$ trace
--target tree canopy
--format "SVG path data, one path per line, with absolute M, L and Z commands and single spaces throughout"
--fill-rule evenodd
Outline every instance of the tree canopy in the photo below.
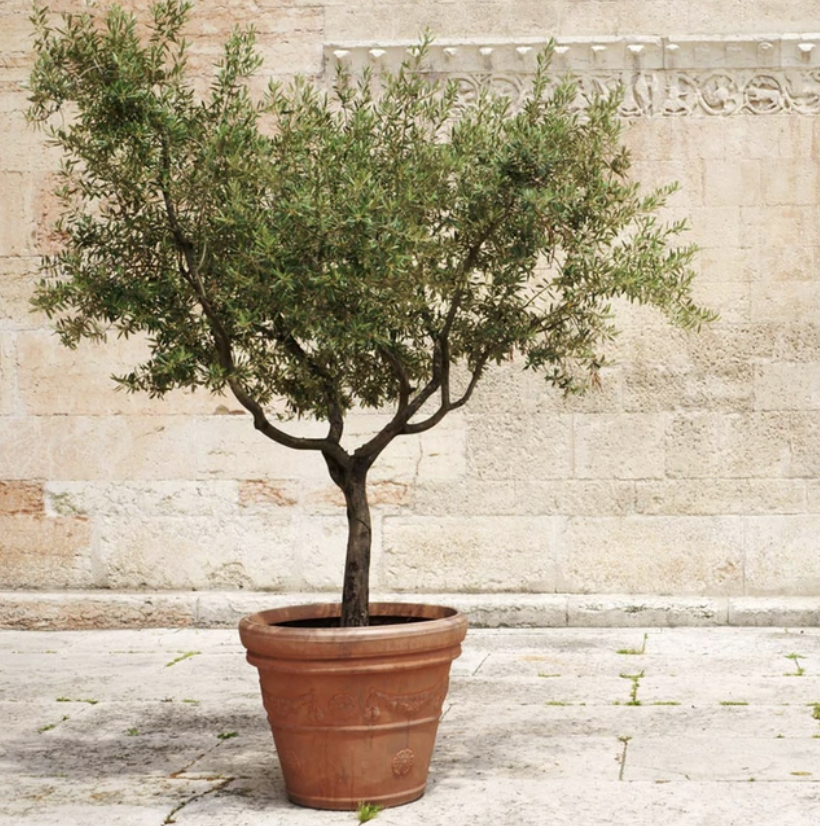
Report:
M 711 317 L 690 298 L 692 247 L 670 246 L 685 226 L 660 224 L 656 216 L 673 186 L 643 196 L 627 176 L 630 157 L 621 145 L 617 95 L 595 97 L 579 110 L 572 80 L 555 83 L 549 76 L 550 48 L 541 53 L 529 97 L 520 111 L 512 112 L 508 98 L 485 89 L 471 107 L 458 109 L 456 87 L 431 80 L 423 71 L 429 37 L 397 72 L 352 77 L 341 69 L 329 94 L 303 78 L 287 88 L 274 84 L 256 101 L 247 83 L 260 66 L 252 30 L 233 31 L 204 98 L 195 96 L 182 30 L 190 9 L 184 0 L 163 0 L 152 5 L 148 33 L 141 36 L 133 16 L 114 6 L 103 18 L 87 13 L 64 15 L 61 28 L 52 28 L 44 8 L 35 13 L 37 62 L 31 78 L 30 119 L 47 125 L 50 137 L 63 150 L 61 250 L 44 262 L 47 276 L 35 297 L 69 347 L 86 337 L 145 332 L 150 342 L 150 359 L 119 380 L 128 388 L 160 395 L 177 386 L 239 391 L 241 402 L 261 407 L 282 398 L 289 413 L 331 421 L 335 438 L 350 407 L 396 407 L 396 433 L 417 433 L 465 402 L 486 366 L 518 351 L 551 382 L 568 391 L 582 386 L 603 362 L 601 346 L 613 333 L 608 303 L 617 296 L 657 306 L 681 327 L 694 327 Z M 451 385 L 451 364 L 465 364 L 469 381 L 456 391 Z M 420 421 L 413 418 L 430 398 L 438 398 L 437 412 Z M 63 109 L 68 117 L 56 124 L 52 115 Z

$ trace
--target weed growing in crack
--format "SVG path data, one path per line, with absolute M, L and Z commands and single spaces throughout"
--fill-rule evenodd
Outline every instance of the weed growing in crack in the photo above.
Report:
M 54 729 L 61 723 L 66 721 L 70 719 L 68 715 L 63 715 L 61 719 L 55 723 L 47 724 L 38 728 L 37 731 L 39 733 L 43 733 Z
M 377 804 L 368 803 L 364 802 L 360 802 L 357 811 L 358 822 L 362 824 L 373 819 L 382 811 L 382 807 Z
M 217 739 L 223 741 L 234 738 L 239 737 L 238 732 L 234 731 L 230 731 L 228 732 L 223 732 L 216 735 Z
M 793 661 L 796 669 L 794 672 L 788 672 L 783 676 L 790 676 L 799 677 L 805 675 L 805 670 L 800 663 L 800 659 L 806 659 L 805 655 L 795 653 L 791 653 L 784 656 Z
M 166 662 L 166 667 L 170 667 L 180 662 L 190 658 L 197 655 L 202 653 L 199 651 L 189 651 L 185 652 L 180 652 L 180 656 L 167 663 Z
M 617 650 L 616 654 L 617 653 L 621 655 L 641 655 L 645 654 L 646 650 L 646 646 L 648 637 L 648 633 L 644 633 L 642 643 L 640 648 L 625 648 Z
M 637 697 L 640 681 L 645 675 L 645 671 L 643 669 L 640 673 L 632 675 L 624 673 L 619 674 L 621 678 L 630 680 L 632 684 L 630 692 L 630 700 L 624 705 L 631 706 L 639 706 L 643 704 Z

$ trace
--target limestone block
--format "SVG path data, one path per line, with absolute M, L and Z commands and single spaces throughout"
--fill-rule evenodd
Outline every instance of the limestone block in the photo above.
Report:
M 817 226 L 818 208 L 814 205 L 791 204 L 768 205 L 761 207 L 740 207 L 740 224 L 739 245 L 744 248 L 769 247 L 776 248 L 817 244 L 819 232 Z M 733 235 L 732 242 L 736 241 Z
M 820 169 L 817 162 L 805 158 L 803 159 L 781 159 L 775 164 L 763 164 L 761 170 L 761 181 L 764 204 L 786 206 L 806 204 L 810 205 L 817 204 L 820 200 Z
M 731 206 L 708 206 L 693 208 L 690 212 L 691 233 L 686 240 L 705 248 L 716 247 L 723 248 L 727 247 L 732 248 L 740 246 L 741 230 L 741 208 L 732 204 Z
M 543 33 L 545 38 L 557 32 L 561 10 L 559 4 L 547 4 L 533 3 L 528 0 L 510 0 L 506 3 L 498 0 L 482 3 L 435 2 L 435 0 L 422 0 L 418 3 L 398 2 L 390 4 L 393 15 L 393 39 L 414 41 L 427 26 L 439 39 L 454 38 L 486 39 L 490 41 L 517 35 L 523 31 Z
M 421 516 L 451 516 L 464 519 L 483 515 L 510 514 L 519 512 L 518 508 L 519 498 L 516 492 L 516 484 L 513 480 L 488 482 L 468 477 L 455 482 L 419 480 L 410 490 L 412 512 Z
M 756 366 L 754 373 L 754 392 L 755 408 L 759 410 L 815 410 L 820 408 L 820 364 L 804 363 L 774 362 Z
M 750 260 L 746 271 L 752 280 L 773 282 L 814 281 L 818 268 L 818 246 L 810 244 L 797 244 L 787 247 L 777 246 L 752 249 L 745 251 Z
M 741 158 L 746 160 L 759 159 L 765 162 L 777 157 L 780 140 L 780 129 L 777 118 L 771 117 L 760 117 L 745 115 L 737 117 L 723 119 L 724 129 L 724 141 L 725 155 L 727 159 L 736 159 Z
M 812 515 L 773 516 L 754 516 L 746 518 L 746 594 L 751 595 L 816 595 L 820 590 L 820 555 L 818 551 L 818 533 L 820 529 L 820 516 Z
M 666 475 L 673 478 L 776 478 L 788 475 L 793 460 L 791 447 L 792 425 L 788 418 L 776 413 L 718 414 L 702 413 L 674 415 L 665 433 Z
M 480 417 L 468 417 L 468 475 L 473 478 L 502 481 L 520 478 L 538 480 L 569 477 L 571 473 L 571 418 L 567 415 L 534 415 L 521 419 L 512 419 L 508 417 L 488 414 Z
M 371 5 L 369 2 L 365 8 L 358 4 L 338 4 L 326 7 L 324 11 L 325 41 L 332 43 L 352 41 L 377 42 L 394 38 L 394 27 L 393 22 L 396 11 L 392 4 Z M 445 26 L 442 31 L 438 31 L 438 37 L 446 37 L 447 30 Z M 421 26 L 413 35 L 424 28 L 422 23 Z
M 668 340 L 657 338 L 656 359 L 674 363 L 692 364 L 704 371 L 716 371 L 729 370 L 748 363 L 773 358 L 775 343 L 778 328 L 776 324 L 726 324 L 718 322 L 704 328 L 697 334 L 674 331 Z
M 747 282 L 761 277 L 760 257 L 740 248 L 718 247 L 698 250 L 695 264 L 697 273 L 696 281 L 699 285 L 704 284 L 732 282 Z M 707 307 L 712 304 L 707 294 L 706 299 Z
M 744 205 L 756 205 L 761 203 L 761 169 L 765 170 L 767 166 L 758 159 L 747 160 L 741 159 L 727 159 L 721 160 L 708 159 L 704 161 L 703 170 L 704 204 L 714 207 L 734 207 Z
M 516 354 L 511 361 L 498 365 L 491 365 L 478 383 L 467 407 L 470 414 L 532 414 L 552 407 L 552 396 L 558 394 L 551 393 L 544 379 L 533 371 L 524 369 L 522 356 Z
M 686 120 L 675 118 L 648 118 L 634 122 L 623 134 L 623 141 L 635 157 L 641 159 L 644 163 L 657 161 L 694 163 L 700 166 L 705 160 L 744 157 L 738 154 L 726 154 L 726 118 L 701 118 Z
M 807 505 L 806 510 L 810 513 L 820 513 L 820 480 L 811 479 L 806 481 L 806 489 Z
M 636 511 L 643 514 L 658 515 L 732 515 L 776 513 L 805 513 L 807 506 L 806 486 L 803 480 L 775 479 L 731 479 L 708 478 L 695 480 L 680 479 L 636 482 Z
M 761 598 L 757 597 L 733 597 L 729 601 L 728 624 L 735 626 L 762 626 L 786 628 L 792 628 L 804 626 L 813 627 L 820 625 L 820 606 L 816 597 Z
M 178 480 L 171 481 L 107 483 L 103 482 L 50 481 L 45 484 L 44 493 L 46 514 L 53 516 L 81 516 L 97 519 L 103 517 L 129 518 L 182 517 L 226 517 L 238 514 L 237 506 L 239 483 L 231 480 L 196 481 Z
M 620 627 L 655 628 L 689 626 L 712 626 L 725 624 L 727 616 L 726 598 L 705 597 L 691 598 L 681 597 L 667 598 L 648 594 L 630 597 L 601 595 L 591 596 L 569 595 L 567 610 L 567 624 L 571 627 Z
M 47 631 L 116 628 L 178 628 L 194 625 L 195 612 L 189 595 L 179 594 L 118 595 L 114 598 L 107 592 L 85 592 L 78 594 L 65 593 L 13 592 L 4 595 L 0 627 Z
M 743 593 L 743 531 L 741 517 L 659 517 L 634 516 L 619 518 L 573 517 L 566 520 L 564 529 L 559 536 L 559 590 L 574 593 L 629 593 L 715 595 L 729 595 Z
M 298 488 L 291 482 L 278 483 L 266 480 L 243 480 L 238 483 L 238 499 L 241 507 L 254 510 L 270 508 L 291 507 L 298 503 Z
M 30 301 L 35 285 L 39 279 L 36 259 L 25 257 L 0 257 L 0 330 L 29 329 L 44 326 L 48 322 L 43 314 L 30 312 Z M 0 185 L 2 185 L 2 177 L 0 173 Z
M 47 331 L 21 332 L 18 336 L 18 353 L 20 396 L 26 411 L 31 415 L 152 415 L 163 416 L 183 414 L 244 414 L 244 410 L 232 396 L 213 395 L 202 389 L 195 391 L 173 391 L 161 399 L 153 399 L 146 393 L 127 393 L 113 379 L 113 375 L 125 375 L 149 357 L 147 344 L 142 336 L 123 339 L 112 336 L 105 342 L 83 342 L 75 351 L 62 346 L 55 335 Z
M 668 370 L 662 364 L 632 364 L 625 371 L 623 410 L 629 412 L 668 411 L 686 409 L 695 410 L 705 408 L 712 410 L 741 411 L 753 409 L 753 368 L 748 364 L 739 364 L 714 369 Z
M 621 410 L 623 401 L 623 368 L 619 365 L 602 368 L 598 376 L 599 381 L 598 385 L 589 387 L 584 393 L 566 395 L 554 387 L 547 387 L 548 410 L 552 411 L 553 415 L 573 413 L 601 414 L 616 413 Z
M 664 472 L 664 421 L 662 415 L 647 413 L 613 415 L 576 415 L 574 422 L 574 475 L 579 478 L 601 478 L 628 479 L 662 477 Z
M 467 471 L 467 447 L 463 412 L 452 413 L 440 424 L 419 436 L 419 457 L 415 475 L 416 479 L 456 480 L 464 476 Z M 379 466 L 374 478 L 386 479 L 382 470 Z M 402 468 L 401 477 L 406 479 L 406 472 Z
M 782 281 L 775 283 L 759 282 L 751 284 L 751 318 L 753 323 L 813 323 L 820 315 L 820 282 Z
M 704 162 L 699 159 L 688 160 L 676 159 L 648 161 L 641 156 L 634 156 L 632 160 L 632 165 L 629 175 L 632 180 L 640 183 L 642 190 L 648 193 L 655 188 L 676 182 L 680 188 L 670 198 L 668 202 L 673 207 L 689 208 L 693 206 L 702 206 L 705 202 L 719 205 L 706 197 L 707 185 L 711 180 L 704 172 Z M 629 130 L 635 127 L 631 124 Z
M 44 485 L 40 482 L 6 481 L 0 481 L 0 515 L 44 515 Z
M 185 432 L 194 464 L 194 474 L 199 478 L 288 479 L 292 478 L 327 479 L 327 468 L 320 455 L 314 451 L 295 451 L 276 444 L 255 430 L 249 416 L 221 416 L 197 419 L 176 426 Z M 317 422 L 284 422 L 281 429 L 298 436 L 324 435 L 327 427 Z M 180 468 L 177 475 L 182 474 L 184 469 Z
M 771 358 L 777 362 L 791 362 L 808 363 L 820 361 L 820 325 L 808 319 L 802 322 L 788 322 L 778 326 L 772 336 L 773 344 Z
M 106 587 L 130 589 L 148 588 L 293 590 L 328 587 L 340 583 L 345 547 L 344 516 L 295 520 L 289 512 L 281 515 L 268 513 L 240 517 L 218 516 L 158 517 L 147 518 L 135 516 L 101 519 L 97 521 L 98 546 L 96 564 L 101 580 L 95 583 Z
M 771 414 L 780 415 L 789 428 L 792 455 L 787 475 L 799 478 L 814 478 L 820 476 L 820 423 L 816 412 Z
M 631 481 L 571 479 L 536 482 L 524 479 L 514 481 L 515 503 L 513 513 L 538 515 L 542 514 L 585 515 L 624 515 L 634 512 L 635 496 L 635 483 Z
M 795 159 L 801 163 L 814 156 L 816 118 L 779 118 L 779 130 L 778 155 L 780 159 Z
M 42 440 L 42 422 L 25 417 L 15 416 L 3 416 L 0 422 L 2 433 L 0 440 L 0 477 L 4 480 L 29 480 L 47 477 L 51 459 Z
M 17 388 L 17 362 L 16 337 L 11 334 L 0 332 L 0 416 L 10 415 L 19 412 L 19 406 Z
M 466 520 L 451 518 L 384 517 L 383 551 L 379 579 L 382 588 L 421 591 L 429 590 L 480 591 L 484 592 L 514 590 L 529 592 L 554 591 L 554 520 L 550 518 L 480 517 Z
M 18 171 L 8 171 L 0 169 L 0 201 L 3 205 L 0 215 L 0 256 L 13 256 L 26 255 L 35 252 L 36 230 L 36 202 L 39 190 L 39 183 L 36 176 Z
M 50 518 L 40 515 L 16 514 L 12 515 L 0 515 L 0 587 L 23 588 L 82 588 L 94 585 L 89 564 L 92 535 L 91 524 L 82 518 Z

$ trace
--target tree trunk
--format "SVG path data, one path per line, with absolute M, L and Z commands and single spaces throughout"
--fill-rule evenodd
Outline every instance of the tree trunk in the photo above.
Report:
M 341 619 L 341 627 L 369 626 L 369 575 L 372 534 L 369 505 L 367 500 L 366 479 L 368 470 L 352 467 L 348 471 L 342 488 L 345 496 L 348 522 L 348 537 L 342 600 Z

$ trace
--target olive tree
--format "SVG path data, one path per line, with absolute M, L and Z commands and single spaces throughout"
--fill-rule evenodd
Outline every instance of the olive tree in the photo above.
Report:
M 331 478 L 345 495 L 349 530 L 343 588 L 342 625 L 367 625 L 371 523 L 367 495 L 367 472 L 393 439 L 421 434 L 467 403 L 488 367 L 518 353 L 523 363 L 566 392 L 581 391 L 596 379 L 612 329 L 610 302 L 617 297 L 655 306 L 681 328 L 696 328 L 712 316 L 691 299 L 693 246 L 674 246 L 684 223 L 664 224 L 657 216 L 674 185 L 646 194 L 626 178 L 631 162 L 620 141 L 617 95 L 594 96 L 579 107 L 577 86 L 549 76 L 550 47 L 542 52 L 524 105 L 513 111 L 508 99 L 485 89 L 470 106 L 462 107 L 454 85 L 436 81 L 424 70 L 429 37 L 399 69 L 382 75 L 339 73 L 328 91 L 303 78 L 254 96 L 248 84 L 261 65 L 251 29 L 233 31 L 205 93 L 196 94 L 183 32 L 191 8 L 187 0 L 158 0 L 141 23 L 118 7 L 54 17 L 38 8 L 28 116 L 61 149 L 59 250 L 45 259 L 34 305 L 54 319 L 63 344 L 142 333 L 149 343 L 147 360 L 116 380 L 128 389 L 161 396 L 173 388 L 199 388 L 235 396 L 262 435 L 289 449 L 321 452 Z M 347 414 L 359 408 L 388 409 L 383 428 L 352 451 L 341 445 Z M 293 416 L 326 421 L 324 436 L 309 439 L 287 431 Z

